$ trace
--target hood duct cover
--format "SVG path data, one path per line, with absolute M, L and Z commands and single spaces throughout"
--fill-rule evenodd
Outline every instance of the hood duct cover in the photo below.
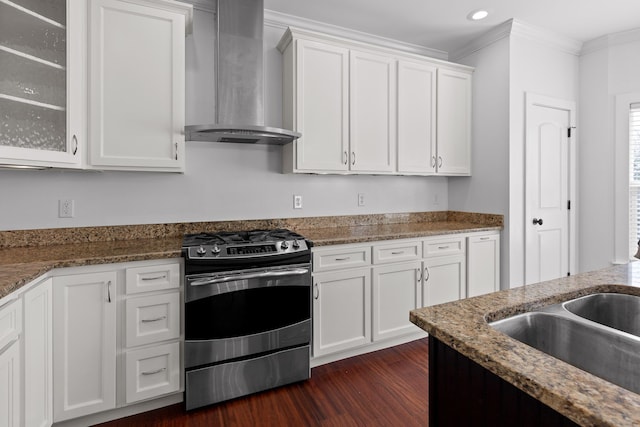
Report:
M 264 0 L 217 0 L 215 61 L 216 123 L 209 125 L 190 125 L 185 127 L 186 140 L 199 141 L 270 144 L 283 145 L 300 137 L 299 133 L 293 131 L 264 126 L 263 53 Z

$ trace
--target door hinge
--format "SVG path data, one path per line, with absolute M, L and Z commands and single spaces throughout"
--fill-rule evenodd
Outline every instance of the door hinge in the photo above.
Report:
M 572 136 L 572 129 L 574 129 L 577 127 L 573 126 L 571 127 L 569 127 L 568 130 L 567 134 L 568 138 L 571 138 Z
M 571 202 L 569 199 L 567 202 L 567 209 L 570 210 L 571 208 Z

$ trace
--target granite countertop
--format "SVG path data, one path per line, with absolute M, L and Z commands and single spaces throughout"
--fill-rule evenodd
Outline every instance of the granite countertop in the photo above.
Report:
M 54 268 L 181 257 L 182 236 L 186 233 L 238 230 L 288 228 L 302 234 L 316 246 L 353 243 L 489 230 L 502 230 L 502 215 L 481 214 L 458 212 L 426 212 L 421 213 L 367 215 L 332 217 L 321 217 L 194 223 L 161 224 L 5 231 L 0 231 L 0 299 Z
M 622 265 L 560 279 L 411 311 L 410 317 L 411 321 L 445 344 L 577 423 L 586 426 L 640 426 L 640 395 L 627 390 L 572 366 L 492 329 L 487 322 L 500 319 L 585 295 L 600 292 L 614 292 L 640 295 L 640 262 L 633 262 L 627 265 Z

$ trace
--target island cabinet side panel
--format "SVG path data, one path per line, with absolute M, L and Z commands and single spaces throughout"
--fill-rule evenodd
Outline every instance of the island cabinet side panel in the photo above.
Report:
M 579 426 L 572 421 L 479 365 L 430 335 L 429 340 L 429 426 L 467 425 L 480 426 L 514 425 L 521 426 Z

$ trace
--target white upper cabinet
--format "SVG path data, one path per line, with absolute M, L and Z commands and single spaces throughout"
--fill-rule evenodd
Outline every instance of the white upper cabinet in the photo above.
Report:
M 283 169 L 285 173 L 327 173 L 425 175 L 470 175 L 471 75 L 473 68 L 296 28 L 289 28 L 277 47 L 283 54 L 283 125 L 301 133 L 301 138 L 283 147 Z
M 89 164 L 99 169 L 184 171 L 185 73 L 185 32 L 191 7 L 174 2 L 163 2 L 108 0 L 91 0 L 89 14 L 90 65 L 89 70 Z
M 439 174 L 448 175 L 471 175 L 471 73 L 445 69 L 438 69 L 437 123 L 437 139 L 438 143 L 437 156 L 437 170 Z
M 85 43 L 86 2 L 79 0 L 62 1 L 0 2 L 0 31 L 0 112 L 0 165 L 11 165 L 76 168 L 82 165 L 85 128 L 83 117 L 86 104 L 84 98 L 85 67 L 83 63 Z
M 290 67 L 284 70 L 285 78 L 295 78 L 295 85 L 286 85 L 284 95 L 290 99 L 284 104 L 297 105 L 296 111 L 289 109 L 290 113 L 286 114 L 284 126 L 288 128 L 295 128 L 303 134 L 294 148 L 290 143 L 289 150 L 297 149 L 289 154 L 295 157 L 286 164 L 284 168 L 293 166 L 293 171 L 311 172 L 316 171 L 348 171 L 349 141 L 348 129 L 349 111 L 349 51 L 345 48 L 300 39 L 295 50 L 296 67 Z M 293 50 L 285 54 L 293 61 Z
M 398 172 L 405 174 L 432 174 L 436 172 L 436 99 L 437 90 L 436 85 L 437 69 L 435 65 L 418 62 L 399 60 L 398 65 L 398 123 L 397 140 Z
M 350 55 L 350 167 L 354 171 L 375 173 L 388 172 L 395 172 L 395 151 L 396 73 L 395 58 L 351 50 Z

